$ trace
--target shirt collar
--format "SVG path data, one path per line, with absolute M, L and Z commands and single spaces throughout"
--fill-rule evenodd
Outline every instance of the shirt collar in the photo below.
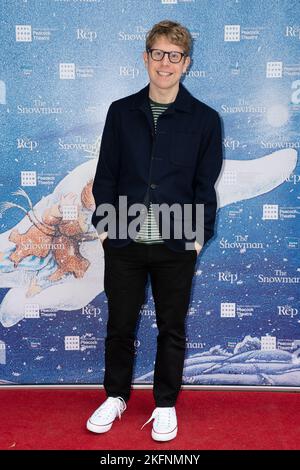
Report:
M 192 102 L 193 98 L 192 96 L 182 83 L 179 83 L 179 89 L 176 97 L 174 102 L 170 104 L 168 108 L 168 112 L 174 112 L 176 108 L 176 110 L 185 111 L 183 112 L 192 113 Z M 149 82 L 146 87 L 145 87 L 135 94 L 132 104 L 131 109 L 144 109 L 149 106 Z

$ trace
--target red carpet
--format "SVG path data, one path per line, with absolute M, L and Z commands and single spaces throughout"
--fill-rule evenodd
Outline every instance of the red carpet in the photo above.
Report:
M 141 432 L 140 428 L 150 416 L 154 405 L 151 390 L 133 390 L 130 401 L 121 421 L 116 420 L 111 431 L 102 435 L 94 435 L 85 429 L 86 420 L 105 398 L 104 390 L 44 390 L 13 389 L 0 391 L 1 404 L 0 449 L 22 450 L 27 449 L 37 449 L 131 450 L 139 449 L 146 450 L 196 450 L 211 449 L 215 450 L 260 449 L 300 449 L 300 394 L 280 392 L 193 391 L 181 391 L 176 408 L 179 427 L 177 438 L 169 443 L 156 443 L 150 436 L 152 423 L 148 424 Z

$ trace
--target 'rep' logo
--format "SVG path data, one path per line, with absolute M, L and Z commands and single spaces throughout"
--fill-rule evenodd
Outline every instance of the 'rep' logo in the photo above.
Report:
M 38 147 L 38 145 L 37 141 L 32 140 L 28 138 L 18 138 L 17 141 L 17 149 L 27 149 L 31 151 L 32 151 Z
M 278 306 L 278 314 L 281 316 L 293 318 L 298 315 L 298 309 L 294 307 L 288 306 L 290 305 L 287 305 L 283 306 Z

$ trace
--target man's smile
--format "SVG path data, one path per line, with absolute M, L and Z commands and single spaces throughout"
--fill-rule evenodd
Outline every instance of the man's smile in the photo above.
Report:
M 169 72 L 159 71 L 157 71 L 158 75 L 163 76 L 169 76 L 173 74 L 174 73 Z

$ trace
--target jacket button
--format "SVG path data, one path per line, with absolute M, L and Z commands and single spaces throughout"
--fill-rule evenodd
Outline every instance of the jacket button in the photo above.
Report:
M 157 185 L 152 183 L 151 186 L 150 184 L 151 189 L 156 189 Z

